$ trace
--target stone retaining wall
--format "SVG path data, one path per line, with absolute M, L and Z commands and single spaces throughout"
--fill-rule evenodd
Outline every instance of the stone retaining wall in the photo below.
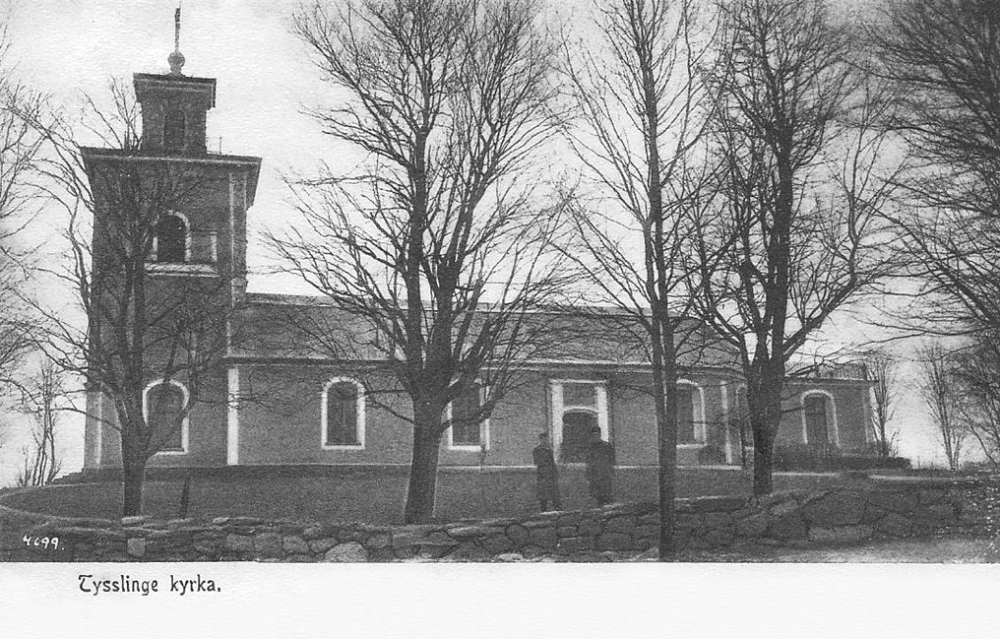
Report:
M 157 521 L 133 516 L 120 521 L 65 519 L 31 525 L 25 532 L 28 543 L 7 549 L 2 559 L 28 561 L 196 561 L 383 562 L 418 559 L 462 561 L 520 560 L 588 560 L 639 554 L 656 546 L 658 514 L 655 503 L 619 504 L 584 511 L 537 514 L 523 519 L 501 519 L 412 526 L 373 526 L 361 524 L 309 524 L 238 517 Z M 680 550 L 720 549 L 741 541 L 762 540 L 777 544 L 830 544 L 951 532 L 994 533 L 992 508 L 996 501 L 996 486 L 976 482 L 903 482 L 878 489 L 847 488 L 820 492 L 791 492 L 761 499 L 721 497 L 678 500 L 676 528 Z M 59 549 L 32 547 L 32 539 L 60 538 Z

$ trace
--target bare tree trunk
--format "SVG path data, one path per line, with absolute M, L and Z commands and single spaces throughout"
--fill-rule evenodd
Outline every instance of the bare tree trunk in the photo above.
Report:
M 404 516 L 406 524 L 427 522 L 433 517 L 436 497 L 436 477 L 441 436 L 440 424 L 442 410 L 431 406 L 415 407 L 415 419 L 411 466 Z
M 768 425 L 765 417 L 759 421 L 753 421 L 754 452 L 753 463 L 753 495 L 760 496 L 771 494 L 773 490 L 773 463 L 771 438 L 767 435 L 766 430 Z
M 674 535 L 676 483 L 677 404 L 676 387 L 677 375 L 676 358 L 674 354 L 665 352 L 665 342 L 668 348 L 672 348 L 673 344 L 672 334 L 668 334 L 665 340 L 662 332 L 663 328 L 654 318 L 652 347 L 653 357 L 653 391 L 658 431 L 658 476 L 659 532 L 658 550 L 661 561 L 672 559 L 677 551 Z
M 126 451 L 123 445 L 123 496 L 122 517 L 142 515 L 143 499 L 143 487 L 145 471 L 145 460 L 141 456 L 137 459 L 135 454 L 130 451 Z

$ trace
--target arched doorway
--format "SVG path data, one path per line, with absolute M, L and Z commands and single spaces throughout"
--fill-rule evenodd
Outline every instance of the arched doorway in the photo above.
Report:
M 599 427 L 596 412 L 577 410 L 565 412 L 562 419 L 560 458 L 561 462 L 585 462 L 587 450 L 589 444 L 591 430 Z

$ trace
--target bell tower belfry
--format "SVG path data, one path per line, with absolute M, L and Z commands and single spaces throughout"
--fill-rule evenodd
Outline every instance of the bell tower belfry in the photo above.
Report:
M 175 11 L 175 47 L 168 57 L 169 71 L 161 74 L 137 73 L 133 76 L 136 99 L 141 107 L 141 131 L 137 145 L 127 141 L 123 148 L 82 148 L 81 155 L 95 197 L 91 305 L 114 299 L 132 308 L 127 319 L 116 318 L 113 305 L 91 317 L 91 342 L 111 364 L 99 363 L 105 368 L 121 367 L 124 378 L 142 378 L 141 405 L 147 427 L 175 419 L 183 426 L 157 436 L 157 450 L 148 458 L 151 466 L 222 466 L 236 459 L 236 443 L 226 429 L 228 397 L 234 395 L 232 372 L 227 370 L 236 317 L 246 295 L 246 223 L 248 209 L 253 206 L 262 158 L 209 152 L 206 142 L 207 111 L 215 107 L 216 79 L 184 75 L 185 56 L 180 52 L 180 8 Z M 85 469 L 121 468 L 123 457 L 115 406 L 122 402 L 97 373 L 88 376 Z M 139 307 L 153 323 L 143 328 L 143 370 L 134 372 L 115 341 L 114 325 L 131 321 Z M 88 353 L 88 357 L 96 368 L 99 358 Z
M 206 112 L 215 106 L 216 79 L 188 77 L 182 74 L 185 58 L 179 49 L 180 25 L 180 8 L 175 11 L 175 49 L 168 57 L 169 73 L 161 75 L 145 74 L 134 74 L 134 84 L 137 98 L 142 107 L 142 149 L 152 151 L 192 154 L 206 154 Z

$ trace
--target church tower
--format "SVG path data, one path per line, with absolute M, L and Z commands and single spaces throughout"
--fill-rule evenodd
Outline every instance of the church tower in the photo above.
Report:
M 136 99 L 141 107 L 141 128 L 119 148 L 83 148 L 82 155 L 94 200 L 89 353 L 85 469 L 119 468 L 127 454 L 123 449 L 119 415 L 133 407 L 122 407 L 123 398 L 116 385 L 142 384 L 142 412 L 151 429 L 163 423 L 162 433 L 153 433 L 151 446 L 159 451 L 149 458 L 149 466 L 224 466 L 233 443 L 227 441 L 227 402 L 236 392 L 228 387 L 226 363 L 233 337 L 231 317 L 238 312 L 246 294 L 246 214 L 254 202 L 261 158 L 210 152 L 207 142 L 207 114 L 216 104 L 216 79 L 184 75 L 185 58 L 180 51 L 180 8 L 175 13 L 175 50 L 168 56 L 169 71 L 161 74 L 137 73 L 132 76 Z M 142 316 L 149 324 L 143 332 L 144 360 L 140 371 L 116 341 L 116 330 Z M 136 306 L 126 316 L 115 316 L 121 300 Z M 108 312 L 99 312 L 101 303 L 108 305 Z

